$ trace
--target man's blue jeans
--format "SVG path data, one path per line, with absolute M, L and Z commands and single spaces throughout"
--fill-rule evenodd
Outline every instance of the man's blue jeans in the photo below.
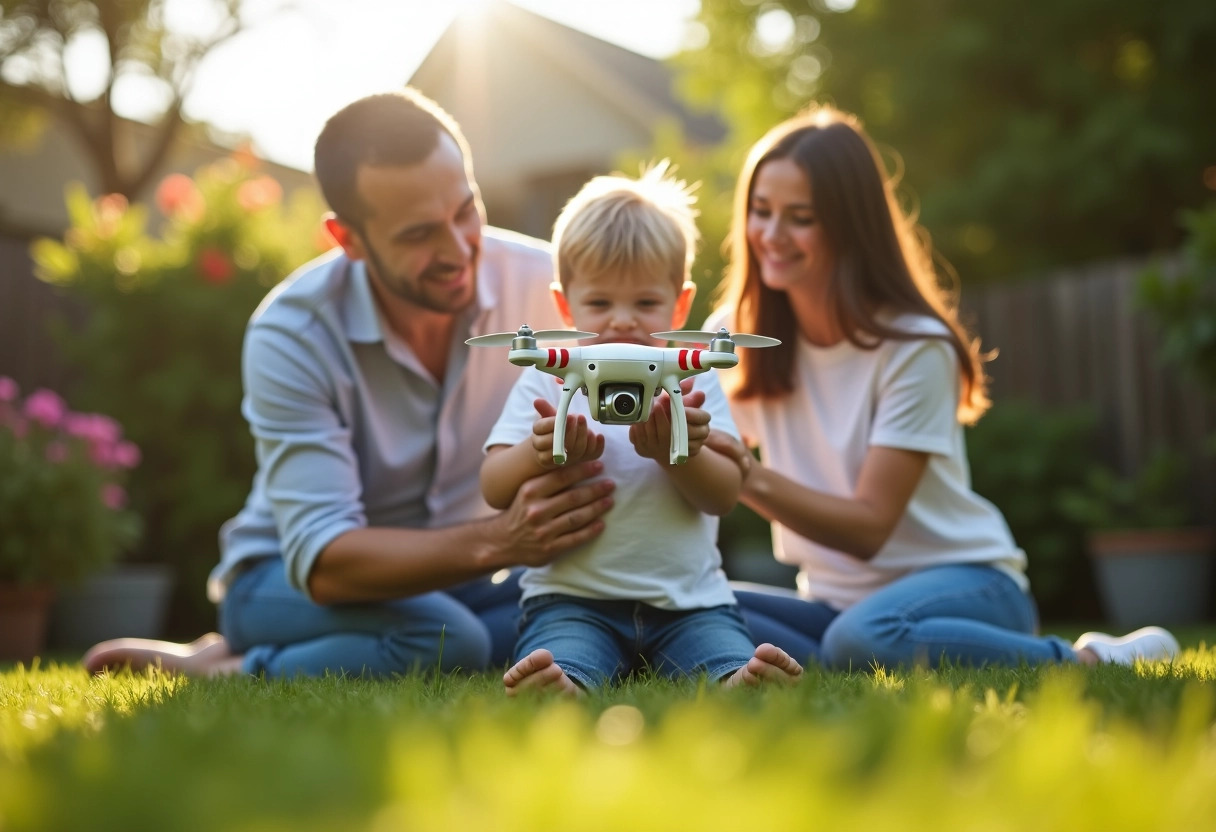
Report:
M 797 659 L 815 661 L 837 669 L 864 669 L 875 664 L 887 667 L 920 664 L 935 667 L 943 661 L 969 665 L 1059 662 L 1076 660 L 1071 644 L 1058 636 L 1037 636 L 1037 609 L 1033 600 L 1008 575 L 988 565 L 945 565 L 919 570 L 895 581 L 842 612 L 822 602 L 808 602 L 787 591 L 750 584 L 732 585 L 754 640 L 776 644 Z
M 243 669 L 250 674 L 322 676 L 328 672 L 381 676 L 427 669 L 475 671 L 506 664 L 515 636 L 519 597 L 518 572 L 499 584 L 484 578 L 441 591 L 386 602 L 318 605 L 287 583 L 282 561 L 275 557 L 256 563 L 235 579 L 219 609 L 220 630 L 235 652 L 244 654 Z
M 672 612 L 634 601 L 589 599 L 550 594 L 524 600 L 520 637 L 516 647 L 516 658 L 522 658 L 538 648 L 548 649 L 568 676 L 586 690 L 623 678 L 633 671 L 647 669 L 670 679 L 704 673 L 710 680 L 719 681 L 746 664 L 755 649 L 738 609 L 733 605 Z

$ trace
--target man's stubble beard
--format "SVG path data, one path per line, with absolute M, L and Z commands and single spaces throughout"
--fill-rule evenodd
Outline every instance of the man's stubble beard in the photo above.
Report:
M 395 297 L 417 307 L 441 314 L 457 314 L 469 308 L 476 300 L 477 272 L 480 254 L 479 245 L 473 252 L 470 258 L 471 282 L 472 289 L 467 300 L 455 308 L 427 297 L 424 292 L 414 290 L 411 285 L 411 281 L 400 280 L 387 269 L 378 254 L 365 235 L 361 235 L 367 255 L 367 263 L 373 280 Z M 412 284 L 422 287 L 435 275 L 455 270 L 440 266 L 431 266 L 418 275 Z

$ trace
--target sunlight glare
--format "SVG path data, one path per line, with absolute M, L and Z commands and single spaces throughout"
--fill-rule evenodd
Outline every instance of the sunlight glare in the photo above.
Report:
M 776 54 L 784 51 L 790 46 L 796 31 L 795 21 L 788 11 L 782 8 L 774 8 L 761 13 L 756 20 L 755 29 L 755 35 L 764 54 Z
M 65 45 L 63 54 L 64 66 L 68 89 L 73 97 L 81 101 L 90 101 L 101 95 L 104 90 L 109 68 L 109 61 L 107 41 L 100 31 L 85 29 L 72 37 Z

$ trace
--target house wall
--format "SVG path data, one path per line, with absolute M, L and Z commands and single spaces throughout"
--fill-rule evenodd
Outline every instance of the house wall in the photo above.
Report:
M 54 117 L 50 117 L 36 143 L 29 147 L 0 146 L 0 234 L 15 236 L 38 234 L 56 236 L 66 229 L 68 222 L 64 196 L 69 182 L 83 182 L 90 193 L 98 194 L 99 185 L 82 147 L 72 132 Z M 232 151 L 217 145 L 197 140 L 184 131 L 159 173 L 139 196 L 153 211 L 150 222 L 154 227 L 159 219 L 152 204 L 156 186 L 163 177 L 174 172 L 193 174 L 200 168 L 228 155 Z M 311 173 L 265 162 L 260 169 L 280 182 L 286 195 L 302 188 L 316 188 Z M 145 125 L 122 120 L 118 126 L 133 153 L 143 153 L 152 140 L 152 130 Z
M 521 27 L 506 23 L 511 36 L 494 37 L 494 17 L 472 18 L 454 29 L 444 47 L 452 52 L 421 67 L 410 83 L 435 100 L 456 118 L 470 143 L 476 175 L 491 223 L 547 239 L 560 206 L 592 175 L 611 172 L 622 151 L 647 148 L 651 143 L 656 116 L 644 101 L 567 50 L 568 45 L 543 39 Z

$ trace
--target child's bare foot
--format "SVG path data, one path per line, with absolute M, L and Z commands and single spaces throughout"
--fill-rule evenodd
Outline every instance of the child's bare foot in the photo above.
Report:
M 542 648 L 534 651 L 511 667 L 503 676 L 507 696 L 514 696 L 524 689 L 545 690 L 553 690 L 566 695 L 580 696 L 585 692 L 556 664 L 550 651 Z
M 89 649 L 83 658 L 85 669 L 96 674 L 108 669 L 128 668 L 138 671 L 150 667 L 158 667 L 166 671 L 193 676 L 211 676 L 235 673 L 241 671 L 242 657 L 231 652 L 225 639 L 217 633 L 209 633 L 188 644 L 137 638 L 123 638 L 102 642 Z
M 747 664 L 723 681 L 723 687 L 732 687 L 742 685 L 752 686 L 768 683 L 792 684 L 800 678 L 803 672 L 801 665 L 784 651 L 768 642 L 757 647 L 753 656 Z

